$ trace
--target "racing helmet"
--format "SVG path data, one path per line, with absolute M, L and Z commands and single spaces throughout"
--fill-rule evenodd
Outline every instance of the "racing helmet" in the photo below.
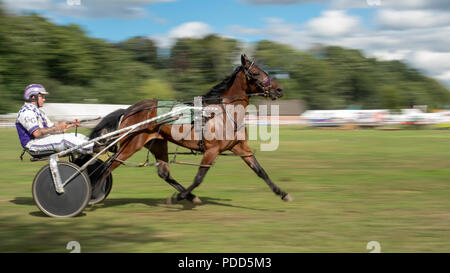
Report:
M 31 101 L 33 96 L 37 95 L 42 94 L 46 95 L 49 94 L 43 86 L 39 84 L 30 84 L 25 88 L 24 97 L 25 101 Z

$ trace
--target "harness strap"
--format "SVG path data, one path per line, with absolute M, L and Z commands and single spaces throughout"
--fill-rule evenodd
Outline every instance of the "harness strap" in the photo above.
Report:
M 227 117 L 234 123 L 235 133 L 237 130 L 238 125 L 236 121 L 226 109 L 225 105 L 224 105 L 222 101 L 222 105 L 224 112 L 225 112 Z
M 125 115 L 126 114 L 122 114 L 119 119 L 119 122 L 118 122 L 116 130 L 118 130 L 120 128 L 120 124 L 121 124 Z
M 173 160 L 169 163 L 184 165 L 198 166 L 201 167 L 209 167 L 207 168 L 214 166 L 211 164 L 212 165 L 208 164 L 199 164 L 186 162 L 180 161 L 175 161 Z
M 159 164 L 157 163 L 150 163 L 147 161 L 143 163 L 141 163 L 129 162 L 118 159 L 115 159 L 115 161 L 117 161 L 121 163 L 123 165 L 130 167 L 148 167 L 153 166 Z

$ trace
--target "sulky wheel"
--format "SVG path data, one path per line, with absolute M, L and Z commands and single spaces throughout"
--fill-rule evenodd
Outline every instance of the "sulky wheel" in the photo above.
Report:
M 88 175 L 84 172 L 80 173 L 64 186 L 64 193 L 60 194 L 56 191 L 53 181 L 49 164 L 47 164 L 37 173 L 33 181 L 32 190 L 33 199 L 40 210 L 47 215 L 53 217 L 72 217 L 77 215 L 82 212 L 89 202 L 91 194 L 91 187 Z M 79 171 L 79 167 L 73 163 L 61 161 L 63 162 L 58 162 L 58 167 L 63 183 L 71 176 Z
M 112 174 L 109 174 L 106 179 L 101 188 L 97 189 L 95 187 L 101 178 L 103 167 L 104 162 L 98 158 L 88 165 L 86 170 L 91 182 L 92 193 L 91 198 L 88 204 L 92 205 L 100 203 L 106 199 L 110 192 L 112 188 L 113 179 L 112 178 Z M 90 155 L 82 155 L 72 162 L 81 167 L 89 160 L 93 157 Z

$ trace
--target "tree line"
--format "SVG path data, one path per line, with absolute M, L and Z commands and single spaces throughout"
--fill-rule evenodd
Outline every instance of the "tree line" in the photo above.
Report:
M 50 93 L 49 102 L 132 104 L 143 99 L 190 100 L 195 96 L 204 94 L 212 87 L 231 73 L 238 64 L 240 53 L 246 53 L 252 56 L 260 66 L 264 68 L 283 85 L 285 92 L 283 99 L 300 99 L 305 101 L 309 109 L 344 109 L 350 106 L 366 109 L 382 108 L 393 109 L 427 104 L 430 108 L 443 107 L 450 104 L 450 94 L 447 88 L 400 61 L 381 61 L 364 56 L 360 51 L 333 46 L 317 46 L 307 51 L 300 51 L 288 46 L 269 41 L 258 41 L 251 52 L 245 52 L 239 40 L 210 35 L 200 39 L 180 39 L 166 52 L 156 46 L 155 42 L 144 37 L 134 37 L 118 43 L 113 43 L 90 37 L 77 25 L 57 25 L 36 14 L 30 14 L 18 16 L 7 14 L 0 8 L 0 88 L 2 96 L 0 103 L 0 113 L 15 112 L 23 102 L 23 90 L 29 83 L 42 83 Z

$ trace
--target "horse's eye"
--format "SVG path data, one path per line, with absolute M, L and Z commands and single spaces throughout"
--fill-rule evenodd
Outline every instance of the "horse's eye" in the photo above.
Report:
M 252 76 L 259 76 L 261 74 L 257 72 L 252 74 L 254 75 Z

